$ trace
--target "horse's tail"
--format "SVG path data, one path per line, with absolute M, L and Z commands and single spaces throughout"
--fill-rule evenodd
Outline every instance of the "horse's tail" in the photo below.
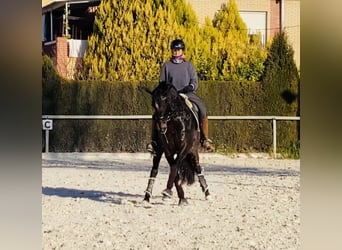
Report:
M 188 155 L 182 162 L 179 174 L 180 174 L 180 178 L 181 184 L 185 184 L 190 185 L 194 183 L 195 181 L 195 169 L 192 163 L 191 157 Z

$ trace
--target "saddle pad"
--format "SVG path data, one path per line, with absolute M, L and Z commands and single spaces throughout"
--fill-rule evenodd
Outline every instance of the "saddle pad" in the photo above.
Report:
M 192 102 L 191 102 L 186 94 L 180 93 L 178 94 L 184 99 L 187 106 L 188 106 L 196 120 L 197 126 L 198 132 L 199 130 L 199 124 L 198 117 L 194 110 L 194 106 Z M 196 107 L 196 109 L 198 113 L 198 109 Z
M 188 96 L 182 93 L 179 93 L 180 96 L 184 99 L 187 106 L 192 110 L 193 106 L 192 102 L 189 100 Z

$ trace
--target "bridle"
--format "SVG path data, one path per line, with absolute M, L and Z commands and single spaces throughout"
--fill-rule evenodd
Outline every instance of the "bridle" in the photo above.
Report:
M 168 127 L 168 122 L 173 121 L 179 122 L 182 128 L 182 138 L 181 138 L 183 141 L 185 134 L 185 120 L 191 119 L 189 115 L 184 114 L 184 110 L 177 110 L 176 106 L 178 102 L 177 102 L 181 97 L 176 93 L 177 97 L 173 99 L 172 96 L 165 94 L 167 92 L 165 92 L 158 97 L 154 99 L 153 107 L 155 108 L 154 120 L 156 121 L 158 131 L 163 135 L 167 142 L 167 140 L 166 135 Z
M 161 96 L 161 97 L 154 101 L 155 114 L 154 118 L 157 124 L 157 127 L 160 133 L 164 135 L 166 134 L 167 130 L 167 123 L 173 119 L 175 118 L 175 111 L 173 105 L 170 105 L 171 101 L 169 104 L 167 103 L 168 99 L 168 97 L 164 95 Z M 163 103 L 163 106 L 166 107 L 164 110 L 161 110 L 161 103 Z
M 157 123 L 157 127 L 160 133 L 165 135 L 167 131 L 167 123 L 171 120 L 172 116 L 172 115 L 173 114 L 169 113 L 165 116 L 163 115 L 155 117 L 155 119 Z

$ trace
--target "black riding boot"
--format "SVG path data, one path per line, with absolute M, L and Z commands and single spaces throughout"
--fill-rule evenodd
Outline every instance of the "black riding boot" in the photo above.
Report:
M 151 137 L 151 142 L 147 144 L 146 148 L 148 152 L 149 152 L 153 155 L 156 155 L 157 141 L 158 132 L 156 126 L 156 122 L 153 118 L 152 122 Z

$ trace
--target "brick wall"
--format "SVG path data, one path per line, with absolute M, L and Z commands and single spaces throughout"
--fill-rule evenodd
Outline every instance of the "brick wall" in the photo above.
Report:
M 41 54 L 46 55 L 51 58 L 53 64 L 56 68 L 57 72 L 62 76 L 68 79 L 75 79 L 79 73 L 83 71 L 83 58 L 75 57 L 69 57 L 69 44 L 68 40 L 64 37 L 57 37 L 56 42 L 48 43 L 48 45 L 43 43 L 42 47 L 43 49 Z
M 56 67 L 57 71 L 61 76 L 66 77 L 67 77 L 67 73 L 68 57 L 68 45 L 67 38 L 65 37 L 57 37 L 56 42 Z
M 276 34 L 280 32 L 281 28 L 281 6 L 280 1 L 272 0 L 270 0 L 270 14 L 269 21 L 270 19 L 269 31 L 270 37 L 272 37 Z
M 294 58 L 297 66 L 300 67 L 300 1 L 298 0 L 285 1 L 284 4 L 284 23 L 285 31 L 288 37 L 289 44 L 293 47 L 294 51 Z

